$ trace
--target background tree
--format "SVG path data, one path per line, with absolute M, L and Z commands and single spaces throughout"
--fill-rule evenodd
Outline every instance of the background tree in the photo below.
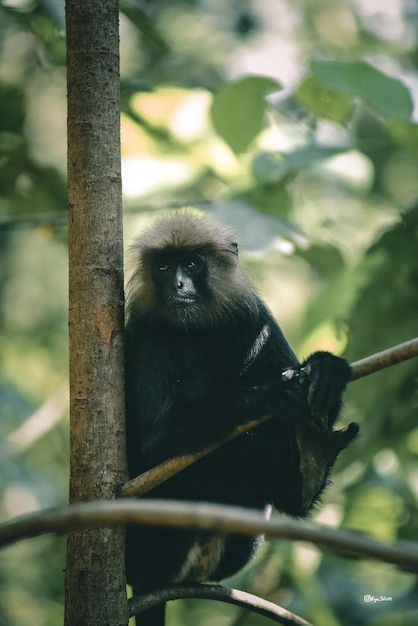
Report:
M 357 359 L 416 335 L 417 215 L 417 128 L 414 115 L 417 79 L 417 2 L 363 3 L 346 0 L 206 3 L 197 0 L 170 2 L 121 2 L 122 155 L 127 243 L 158 209 L 188 203 L 199 204 L 234 225 L 244 243 L 248 267 L 300 356 L 319 348 L 330 349 Z M 42 437 L 25 439 L 25 421 L 60 388 L 67 375 L 65 140 L 65 42 L 63 36 L 63 1 L 15 1 L 0 4 L 0 355 L 1 432 L 4 442 L 0 463 L 0 511 L 4 518 L 29 510 L 65 503 L 67 496 L 67 425 L 60 418 L 66 402 L 48 403 Z M 349 386 L 344 419 L 362 421 L 362 437 L 334 472 L 334 483 L 319 514 L 320 522 L 365 531 L 379 539 L 416 539 L 418 430 L 415 425 L 417 364 L 411 361 Z M 346 560 L 294 543 L 270 542 L 257 562 L 232 582 L 276 601 L 314 621 L 338 626 L 416 624 L 418 599 L 413 576 L 387 565 Z M 64 540 L 46 536 L 3 551 L 0 566 L 0 618 L 6 626 L 62 624 Z M 215 620 L 215 605 L 189 601 L 170 606 L 172 619 L 184 624 Z M 246 130 L 244 145 L 224 129 L 239 117 Z M 233 607 L 222 607 L 219 621 L 249 620 Z M 392 597 L 392 601 L 365 603 L 365 595 Z

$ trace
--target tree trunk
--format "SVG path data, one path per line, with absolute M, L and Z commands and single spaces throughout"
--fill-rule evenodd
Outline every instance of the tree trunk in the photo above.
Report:
M 123 257 L 120 162 L 119 67 L 118 0 L 66 0 L 67 31 L 69 260 L 70 384 L 70 503 L 114 498 L 117 489 L 126 479 L 125 453 L 122 332 L 123 328 Z M 124 528 L 99 528 L 69 534 L 66 570 L 66 597 L 65 626 L 123 626 L 128 622 L 124 572 Z

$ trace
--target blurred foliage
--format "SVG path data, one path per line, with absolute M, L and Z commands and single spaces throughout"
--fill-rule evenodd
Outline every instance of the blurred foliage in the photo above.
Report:
M 355 360 L 418 335 L 418 239 L 417 0 L 367 3 L 359 0 L 229 0 L 121 0 L 121 78 L 123 177 L 127 245 L 155 212 L 168 206 L 197 205 L 231 224 L 238 232 L 248 269 L 301 357 L 315 349 L 329 349 Z M 64 0 L 3 0 L 0 6 L 0 516 L 4 519 L 21 513 L 67 502 L 68 449 L 65 399 L 50 401 L 67 377 L 65 70 Z M 361 422 L 361 437 L 342 457 L 316 519 L 333 527 L 343 526 L 387 541 L 406 540 L 416 543 L 418 478 L 417 361 L 412 360 L 349 385 L 344 418 Z M 294 543 L 268 543 L 254 563 L 229 582 L 280 603 L 321 626 L 411 626 L 418 623 L 418 588 L 413 575 L 382 564 L 350 559 Z M 8 548 L 0 556 L 0 626 L 54 626 L 62 623 L 64 538 L 44 537 Z M 262 618 L 207 601 L 174 602 L 169 608 L 172 624 L 262 624 Z
M 230 82 L 218 90 L 213 99 L 211 111 L 211 119 L 217 132 L 235 153 L 245 152 L 263 128 L 267 105 L 265 97 L 269 92 L 276 91 L 281 87 L 277 82 L 269 78 L 258 76 L 249 76 L 234 82 Z M 245 107 L 241 105 L 245 101 Z

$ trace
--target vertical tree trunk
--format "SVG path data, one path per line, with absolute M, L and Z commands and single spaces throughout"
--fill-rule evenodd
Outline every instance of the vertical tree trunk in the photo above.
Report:
M 118 0 L 67 0 L 68 134 L 70 346 L 70 434 L 71 454 L 70 502 L 113 498 L 117 489 L 126 479 L 125 457 L 122 329 L 123 325 L 123 263 L 120 155 Z M 66 570 L 66 599 L 65 626 L 123 626 L 128 622 L 124 572 L 124 529 L 100 528 L 69 534 Z

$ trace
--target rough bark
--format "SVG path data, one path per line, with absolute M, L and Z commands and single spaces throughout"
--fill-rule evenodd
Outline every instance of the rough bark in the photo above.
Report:
M 123 263 L 120 152 L 118 1 L 114 0 L 67 0 L 66 7 L 68 87 L 68 186 L 69 230 L 70 418 L 70 503 L 113 498 L 126 477 L 123 391 Z M 124 528 L 104 528 L 70 533 L 68 540 L 66 572 L 66 597 L 65 626 L 119 626 L 127 623 L 127 606 L 125 588 L 123 552 Z

